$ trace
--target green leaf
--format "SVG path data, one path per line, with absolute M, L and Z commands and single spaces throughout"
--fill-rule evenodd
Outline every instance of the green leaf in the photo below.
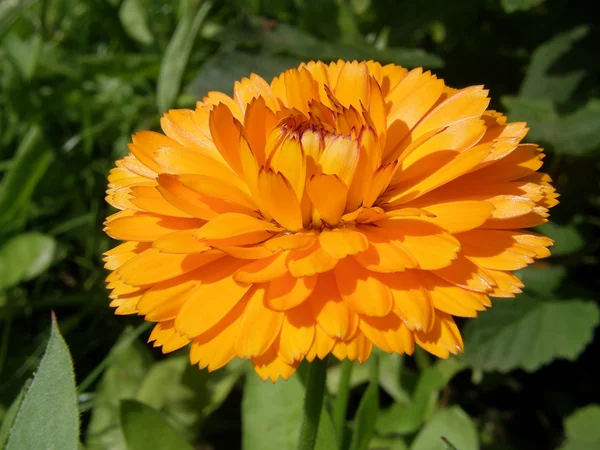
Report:
M 53 156 L 51 152 L 45 144 L 40 129 L 37 125 L 33 125 L 29 129 L 22 140 L 12 160 L 10 170 L 4 176 L 0 185 L 0 228 L 3 232 L 20 227 L 25 221 L 25 214 L 29 205 L 29 201 L 34 189 L 48 168 Z
M 30 7 L 40 0 L 15 0 L 11 1 L 5 1 L 0 3 L 0 40 L 11 26 L 19 17 L 24 11 L 28 11 Z
M 120 408 L 120 415 L 121 425 L 127 444 L 128 450 L 153 450 L 172 449 L 191 450 L 192 448 L 167 422 L 158 411 L 149 406 L 135 400 L 122 400 Z
M 512 13 L 518 11 L 524 11 L 532 8 L 538 6 L 546 0 L 501 0 L 502 8 L 503 6 L 504 11 L 508 13 Z
M 452 358 L 446 360 L 439 360 L 436 364 L 425 369 L 420 375 L 409 403 L 395 402 L 392 406 L 381 412 L 377 425 L 377 430 L 384 434 L 399 434 L 404 435 L 414 433 L 433 413 L 437 405 L 440 390 L 459 372 L 464 369 L 464 358 Z
M 566 442 L 558 450 L 587 450 L 596 448 L 600 448 L 600 427 L 597 425 L 600 424 L 600 405 L 591 405 L 577 410 L 565 420 L 565 426 Z
M 220 406 L 227 397 L 243 372 L 243 366 L 241 360 L 234 360 L 218 371 L 210 373 L 206 370 L 199 370 L 197 366 L 191 366 L 187 355 L 170 357 L 153 365 L 142 382 L 136 395 L 136 399 L 162 412 L 171 425 L 181 433 L 191 439 L 196 435 L 201 425 L 208 416 Z
M 5 412 L 0 429 L 0 448 L 4 448 L 5 443 L 8 439 L 10 431 L 13 426 L 17 413 L 21 405 L 26 392 L 29 390 L 32 380 L 33 379 L 28 379 L 22 388 L 17 397 L 12 403 L 8 410 Z
M 125 450 L 126 447 L 119 420 L 120 400 L 135 398 L 141 382 L 147 374 L 152 362 L 152 357 L 149 348 L 138 340 L 130 341 L 129 336 L 135 332 L 131 329 L 127 329 L 119 339 L 109 354 L 110 361 L 95 392 L 94 399 L 94 405 L 87 433 L 86 450 L 102 450 L 108 448 L 112 450 Z
M 242 407 L 242 449 L 247 450 L 295 450 L 298 440 L 303 410 L 304 394 L 305 390 L 297 374 L 286 381 L 280 379 L 277 383 L 263 382 L 253 371 L 249 371 L 246 377 Z M 337 448 L 333 421 L 324 407 L 320 419 L 315 450 L 331 450 Z
M 563 153 L 575 155 L 580 155 L 596 149 L 600 146 L 600 129 L 596 126 L 600 118 L 600 100 L 590 99 L 585 105 L 568 115 L 561 116 L 556 112 L 556 107 L 549 98 L 502 97 L 502 102 L 506 107 L 511 121 L 526 121 L 530 130 L 528 134 L 528 139 L 535 142 L 550 143 L 557 153 Z
M 79 417 L 73 367 L 68 348 L 58 328 L 56 321 L 53 315 L 51 333 L 49 341 L 37 372 L 20 406 L 13 426 L 10 432 L 6 450 L 39 449 L 49 449 L 74 450 L 78 449 Z
M 18 235 L 8 240 L 0 249 L 0 289 L 5 289 L 36 277 L 47 270 L 53 262 L 56 251 L 56 242 L 52 237 L 36 232 L 31 232 Z
M 298 65 L 302 61 L 298 58 L 276 57 L 265 54 L 254 55 L 239 51 L 223 52 L 218 53 L 207 61 L 187 88 L 196 98 L 201 98 L 211 91 L 218 91 L 226 93 L 232 93 L 234 82 L 253 73 L 257 74 L 269 81 L 285 70 Z
M 119 17 L 124 29 L 130 36 L 143 44 L 148 45 L 152 44 L 154 40 L 153 36 L 148 26 L 148 2 L 144 2 L 143 0 L 124 0 L 121 5 L 119 11 Z
M 581 26 L 564 33 L 558 34 L 550 40 L 541 45 L 534 51 L 524 80 L 520 90 L 520 98 L 531 98 L 545 99 L 559 103 L 563 103 L 570 100 L 575 90 L 586 75 L 585 65 L 574 69 L 560 67 L 561 61 L 571 52 L 575 49 L 578 44 L 589 32 L 588 26 Z M 537 0 L 503 0 L 518 3 L 533 2 Z
M 505 300 L 497 299 L 491 309 L 480 314 L 480 317 L 469 322 L 464 332 L 465 340 L 465 354 L 468 364 L 474 368 L 489 371 L 495 370 L 504 372 L 519 368 L 529 371 L 533 371 L 557 358 L 576 359 L 591 340 L 600 317 L 598 306 L 594 303 L 577 300 L 563 301 L 541 301 L 521 294 L 517 300 Z
M 371 363 L 371 375 L 369 385 L 360 402 L 353 423 L 353 432 L 350 446 L 350 450 L 363 450 L 367 449 L 375 428 L 379 406 L 379 362 L 377 357 L 373 357 Z
M 559 287 L 566 278 L 566 270 L 565 266 L 559 265 L 546 265 L 538 264 L 527 267 L 515 273 L 525 285 L 524 291 L 541 297 L 542 299 L 551 296 Z
M 264 33 L 261 41 L 265 49 L 273 53 L 284 53 L 305 59 L 309 58 L 327 61 L 340 59 L 351 60 L 366 60 L 373 59 L 383 63 L 393 63 L 408 67 L 416 67 L 420 66 L 433 68 L 443 66 L 443 61 L 437 56 L 419 49 L 401 48 L 390 48 L 379 50 L 369 45 L 361 43 L 349 43 L 322 41 L 311 35 L 298 30 L 286 24 L 282 24 L 272 31 Z
M 165 51 L 157 83 L 157 105 L 160 112 L 165 112 L 173 105 L 178 94 L 179 94 L 184 72 L 189 59 L 197 35 L 212 5 L 211 1 L 204 1 L 196 12 L 190 10 L 179 22 L 175 31 Z
M 455 406 L 438 412 L 423 428 L 416 437 L 409 450 L 447 450 L 448 447 L 443 439 L 444 437 L 457 448 L 461 450 L 479 450 L 477 431 L 475 425 L 467 414 L 459 407 Z

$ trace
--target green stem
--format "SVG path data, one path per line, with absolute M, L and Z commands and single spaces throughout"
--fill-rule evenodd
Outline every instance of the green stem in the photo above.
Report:
M 326 359 L 322 360 L 317 358 L 309 365 L 304 406 L 304 412 L 297 449 L 300 450 L 313 450 L 315 446 L 325 390 L 327 363 Z
M 340 442 L 343 442 L 343 437 L 345 426 L 348 400 L 350 389 L 350 382 L 353 365 L 349 359 L 345 359 L 341 365 L 341 372 L 338 391 L 335 400 L 333 404 L 332 417 L 336 434 Z

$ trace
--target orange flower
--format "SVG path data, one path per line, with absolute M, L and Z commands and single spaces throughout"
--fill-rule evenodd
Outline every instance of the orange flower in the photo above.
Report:
M 106 233 L 124 243 L 106 253 L 107 279 L 117 314 L 138 314 L 157 324 L 149 339 L 166 353 L 190 344 L 190 362 L 214 371 L 235 358 L 249 358 L 262 379 L 288 378 L 303 359 L 323 358 L 328 354 L 365 362 L 374 345 L 387 352 L 412 354 L 415 343 L 442 359 L 463 350 L 463 342 L 452 316 L 473 317 L 490 305 L 489 297 L 513 297 L 524 285 L 511 272 L 549 255 L 550 239 L 521 229 L 543 224 L 557 197 L 548 175 L 536 172 L 542 164 L 543 152 L 536 145 L 519 143 L 527 131 L 525 123 L 507 123 L 505 116 L 487 109 L 489 92 L 479 85 L 457 90 L 420 68 L 409 71 L 399 66 L 340 61 L 329 65 L 314 61 L 283 73 L 269 84 L 256 74 L 235 83 L 233 98 L 213 91 L 193 110 L 171 110 L 161 119 L 163 134 L 147 131 L 134 134 L 129 154 L 110 172 L 107 202 L 121 210 L 106 220 Z

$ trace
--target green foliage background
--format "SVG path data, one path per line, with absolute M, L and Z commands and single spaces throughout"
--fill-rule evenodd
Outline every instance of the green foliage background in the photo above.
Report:
M 264 384 L 255 375 L 244 377 L 248 365 L 235 362 L 212 375 L 189 366 L 185 352 L 165 357 L 144 344 L 149 328 L 136 317 L 114 317 L 108 303 L 100 254 L 114 244 L 102 233 L 102 222 L 110 210 L 103 200 L 107 174 L 115 160 L 125 155 L 132 131 L 157 128 L 160 115 L 170 107 L 190 107 L 209 90 L 231 91 L 233 81 L 254 71 L 268 78 L 304 60 L 370 59 L 432 69 L 454 88 L 480 83 L 491 89 L 493 108 L 507 112 L 510 120 L 527 120 L 532 130 L 527 138 L 544 146 L 548 154 L 544 169 L 551 174 L 562 197 L 542 231 L 557 240 L 553 257 L 521 272 L 527 291 L 514 301 L 496 300 L 494 308 L 461 325 L 466 340 L 466 355 L 440 362 L 419 351 L 411 358 L 376 354 L 366 365 L 332 365 L 329 370 L 328 393 L 316 447 L 322 449 L 533 449 L 600 449 L 600 389 L 595 365 L 600 345 L 594 334 L 599 321 L 598 251 L 600 247 L 600 60 L 596 57 L 600 43 L 593 1 L 575 0 L 216 0 L 211 3 L 193 0 L 1 0 L 0 9 L 0 331 L 0 448 L 118 449 L 293 449 L 298 433 L 304 389 L 304 366 L 288 383 Z M 337 393 L 350 386 L 347 416 Z M 49 315 L 55 311 L 64 339 Z

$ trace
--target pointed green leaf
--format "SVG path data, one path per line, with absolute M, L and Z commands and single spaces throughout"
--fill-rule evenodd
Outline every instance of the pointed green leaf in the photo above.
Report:
M 461 450 L 479 450 L 477 431 L 475 425 L 466 413 L 460 408 L 455 406 L 438 412 L 423 428 L 419 433 L 411 445 L 410 450 L 448 450 L 447 442 L 452 442 L 452 445 Z
M 519 368 L 529 371 L 533 371 L 557 358 L 576 359 L 591 340 L 600 317 L 598 307 L 595 303 L 577 300 L 563 301 L 542 301 L 523 295 L 514 300 L 505 300 L 497 299 L 491 309 L 480 314 L 480 317 L 469 322 L 465 330 L 465 356 L 468 364 L 474 368 L 490 371 L 495 370 L 504 372 Z
M 55 318 L 53 316 L 51 333 L 49 341 L 37 372 L 20 406 L 8 439 L 6 450 L 45 449 L 77 450 L 78 446 L 79 424 L 79 416 L 73 367 L 68 348 L 58 328 Z
M 0 184 L 0 231 L 4 232 L 21 227 L 25 221 L 25 216 L 29 205 L 29 201 L 34 189 L 48 168 L 53 157 L 52 153 L 45 145 L 40 128 L 35 125 L 30 127 L 21 142 L 11 162 L 10 170 L 4 176 Z
M 120 415 L 121 425 L 127 444 L 128 450 L 160 450 L 165 449 L 192 450 L 192 448 L 168 423 L 159 412 L 149 406 L 135 400 L 122 400 L 120 407 Z
M 25 394 L 29 389 L 32 379 L 28 379 L 22 388 L 18 395 L 4 415 L 0 429 L 0 448 L 4 448 L 5 443 L 8 439 L 9 433 L 13 425 L 18 411 L 21 405 L 24 398 Z
M 126 32 L 132 37 L 143 44 L 149 45 L 153 43 L 154 39 L 152 34 L 148 26 L 148 3 L 141 0 L 124 0 L 121 5 L 119 11 L 119 17 Z
M 166 111 L 173 106 L 176 98 L 180 90 L 184 72 L 188 62 L 195 41 L 201 27 L 212 5 L 211 1 L 204 1 L 197 11 L 190 10 L 187 14 L 182 17 L 168 45 L 163 58 L 157 83 L 157 102 L 158 108 L 161 113 Z M 196 3 L 191 5 L 194 5 L 191 9 L 195 8 Z

